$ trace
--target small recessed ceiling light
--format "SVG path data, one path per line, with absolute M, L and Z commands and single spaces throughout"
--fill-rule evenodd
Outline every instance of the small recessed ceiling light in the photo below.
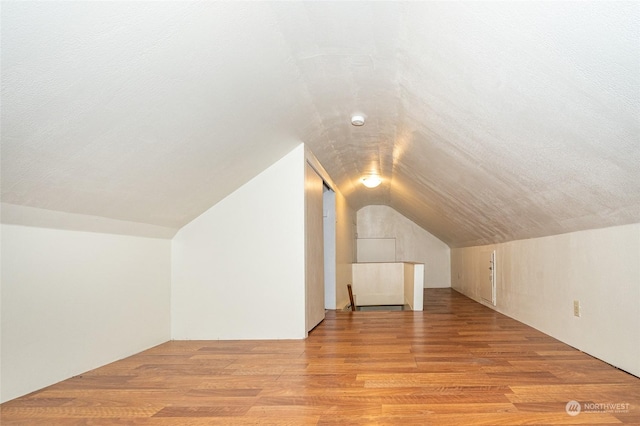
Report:
M 363 178 L 362 177 L 362 182 L 366 187 L 370 188 L 374 188 L 380 185 L 382 181 L 380 177 L 376 175 L 370 175 Z
M 354 126 L 363 126 L 365 122 L 365 117 L 361 115 L 353 115 L 351 119 L 351 124 Z

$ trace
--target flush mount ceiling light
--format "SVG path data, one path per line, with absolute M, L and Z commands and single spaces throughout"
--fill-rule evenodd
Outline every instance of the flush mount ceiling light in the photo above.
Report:
M 365 117 L 362 115 L 353 115 L 351 118 L 351 124 L 354 126 L 363 126 L 365 122 Z
M 372 174 L 373 175 L 366 176 L 361 179 L 363 184 L 368 188 L 374 188 L 380 185 L 382 181 L 380 177 L 376 175 Z

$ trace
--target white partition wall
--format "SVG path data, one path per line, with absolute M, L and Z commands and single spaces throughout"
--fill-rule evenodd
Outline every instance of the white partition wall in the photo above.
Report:
M 6 401 L 154 346 L 170 339 L 170 240 L 164 239 L 2 224 L 2 254 L 1 277 L 2 284 L 1 329 L 1 400 Z
M 177 339 L 300 339 L 305 337 L 305 273 L 304 146 L 300 145 L 287 155 L 179 231 L 172 243 L 172 338 Z
M 313 155 L 301 144 L 270 167 L 180 230 L 172 241 L 172 338 L 179 339 L 304 339 L 308 330 L 324 317 L 324 285 L 321 274 L 315 284 L 306 285 L 318 273 L 323 274 L 323 218 L 322 205 L 323 183 L 328 177 Z M 343 285 L 350 279 L 351 245 L 344 237 L 354 229 L 349 222 L 352 212 L 341 195 L 336 191 L 336 252 L 334 257 L 336 286 Z M 306 235 L 308 208 L 313 202 L 317 233 Z M 319 258 L 310 256 L 315 249 L 319 250 Z M 337 286 L 334 298 L 340 293 Z

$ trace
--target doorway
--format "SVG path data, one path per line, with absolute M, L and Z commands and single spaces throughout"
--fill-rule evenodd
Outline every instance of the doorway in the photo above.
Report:
M 323 195 L 323 218 L 324 250 L 324 295 L 325 309 L 336 310 L 336 242 L 336 195 L 334 191 L 325 184 Z

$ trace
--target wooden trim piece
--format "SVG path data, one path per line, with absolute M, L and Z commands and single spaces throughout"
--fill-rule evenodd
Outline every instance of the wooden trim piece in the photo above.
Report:
M 356 311 L 356 305 L 355 305 L 353 293 L 351 284 L 347 284 L 347 286 L 349 297 L 351 309 L 351 311 Z

